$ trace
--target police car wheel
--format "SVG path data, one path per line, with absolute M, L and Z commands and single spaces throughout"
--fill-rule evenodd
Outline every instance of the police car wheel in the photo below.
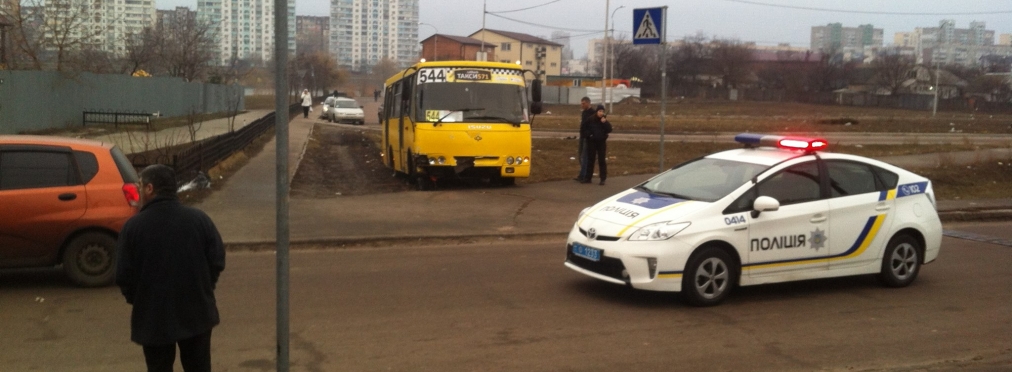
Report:
M 706 247 L 693 254 L 689 260 L 683 277 L 682 292 L 683 299 L 692 306 L 712 306 L 717 305 L 724 301 L 729 294 L 736 281 L 736 272 L 732 267 L 733 261 L 725 251 L 716 247 Z
M 906 235 L 900 235 L 891 239 L 884 254 L 880 276 L 880 280 L 885 286 L 892 287 L 903 287 L 907 286 L 913 282 L 918 274 L 921 263 L 921 250 L 919 244 L 916 239 Z

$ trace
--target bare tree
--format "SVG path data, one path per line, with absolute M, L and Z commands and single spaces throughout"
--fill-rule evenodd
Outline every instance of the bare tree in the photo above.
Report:
M 396 62 L 389 58 L 382 58 L 376 65 L 372 66 L 372 69 L 370 73 L 370 81 L 377 86 L 382 86 L 386 81 L 389 78 L 400 70 L 398 67 Z
M 875 58 L 871 64 L 871 68 L 874 72 L 874 76 L 875 85 L 883 89 L 888 90 L 890 95 L 897 94 L 903 83 L 909 79 L 908 74 L 914 66 L 914 62 L 912 58 L 893 53 L 882 53 Z
M 746 82 L 751 72 L 750 64 L 753 58 L 753 51 L 745 44 L 737 40 L 715 40 L 711 44 L 711 50 L 712 66 L 715 68 L 715 72 L 720 75 L 722 83 L 725 88 L 737 88 Z
M 157 54 L 159 38 L 155 31 L 151 28 L 145 28 L 140 34 L 134 35 L 128 35 L 125 41 L 125 55 L 123 59 L 124 70 L 129 74 L 133 74 L 143 69 L 150 70 L 157 58 Z
M 997 102 L 1003 102 L 1008 103 L 1012 102 L 1012 80 L 1005 76 L 997 75 L 984 75 L 978 77 L 972 81 L 969 87 L 970 92 L 986 95 L 990 101 Z
M 215 58 L 214 27 L 208 22 L 190 17 L 177 17 L 169 25 L 164 25 L 156 41 L 156 56 L 169 76 L 185 78 L 188 82 L 202 79 L 209 71 L 210 62 Z
M 190 138 L 190 142 L 192 143 L 197 141 L 197 135 L 202 126 L 203 122 L 201 114 L 195 109 L 191 109 L 186 117 L 187 130 Z M 230 127 L 230 132 L 232 131 Z

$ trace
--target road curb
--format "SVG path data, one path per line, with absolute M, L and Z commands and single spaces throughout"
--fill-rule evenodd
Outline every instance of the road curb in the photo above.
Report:
M 554 239 L 564 239 L 569 232 L 558 232 L 516 233 L 508 234 L 462 234 L 419 236 L 396 236 L 374 237 L 367 236 L 349 237 L 336 237 L 301 239 L 292 239 L 289 244 L 291 250 L 311 250 L 325 248 L 357 248 L 384 247 L 409 244 L 413 247 L 440 245 L 438 246 L 484 243 L 531 241 Z M 231 252 L 242 251 L 275 251 L 277 242 L 273 240 L 261 240 L 257 241 L 225 242 L 226 250 Z
M 994 221 L 1003 221 L 1012 220 L 1012 209 L 979 209 L 975 210 L 964 210 L 942 211 L 938 213 L 942 222 L 971 222 Z
M 518 233 L 502 234 L 460 234 L 417 236 L 361 236 L 329 237 L 302 239 L 292 239 L 289 245 L 291 250 L 307 250 L 330 249 L 383 247 L 402 245 L 410 245 L 414 247 L 427 246 L 442 246 L 466 244 L 508 242 L 549 240 L 567 238 L 569 231 L 551 232 Z M 938 212 L 942 222 L 969 222 L 1002 221 L 1012 220 L 1012 209 L 989 209 L 985 210 L 959 210 Z M 276 247 L 276 240 L 252 240 L 250 241 L 234 241 L 225 243 L 226 249 L 231 252 L 255 252 L 274 251 Z

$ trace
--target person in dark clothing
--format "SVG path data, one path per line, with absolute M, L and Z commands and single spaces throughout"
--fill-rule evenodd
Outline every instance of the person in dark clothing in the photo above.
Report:
M 181 364 L 186 372 L 211 370 L 210 332 L 220 321 L 214 293 L 216 283 L 225 266 L 225 253 L 221 237 L 211 219 L 202 211 L 183 205 L 176 196 L 176 183 L 174 171 L 169 167 L 162 165 L 151 165 L 140 173 L 140 199 L 142 206 L 140 212 L 126 222 L 120 233 L 117 250 L 116 282 L 127 302 L 132 305 L 131 320 L 131 341 L 142 345 L 148 371 L 172 371 L 178 343 Z
M 380 94 L 380 90 L 379 89 L 375 89 L 374 92 L 374 102 L 377 102 Z
M 580 183 L 590 183 L 593 174 L 595 158 L 599 167 L 600 185 L 605 185 L 605 181 L 607 177 L 606 147 L 606 141 L 609 135 L 612 131 L 612 125 L 607 119 L 604 106 L 599 104 L 595 115 L 586 121 L 587 127 L 587 163 L 586 170 L 587 178 Z
M 586 131 L 585 122 L 597 114 L 595 108 L 591 106 L 591 100 L 587 97 L 581 97 L 581 121 L 578 150 L 578 157 L 580 168 L 579 175 L 574 180 L 581 182 L 585 181 L 589 182 L 589 178 L 586 172 Z

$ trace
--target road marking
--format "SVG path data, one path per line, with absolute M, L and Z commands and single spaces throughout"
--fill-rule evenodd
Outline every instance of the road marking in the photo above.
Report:
M 943 235 L 950 237 L 994 244 L 1000 245 L 1008 247 L 1012 247 L 1012 239 L 1003 239 L 979 234 L 953 230 L 943 230 Z

